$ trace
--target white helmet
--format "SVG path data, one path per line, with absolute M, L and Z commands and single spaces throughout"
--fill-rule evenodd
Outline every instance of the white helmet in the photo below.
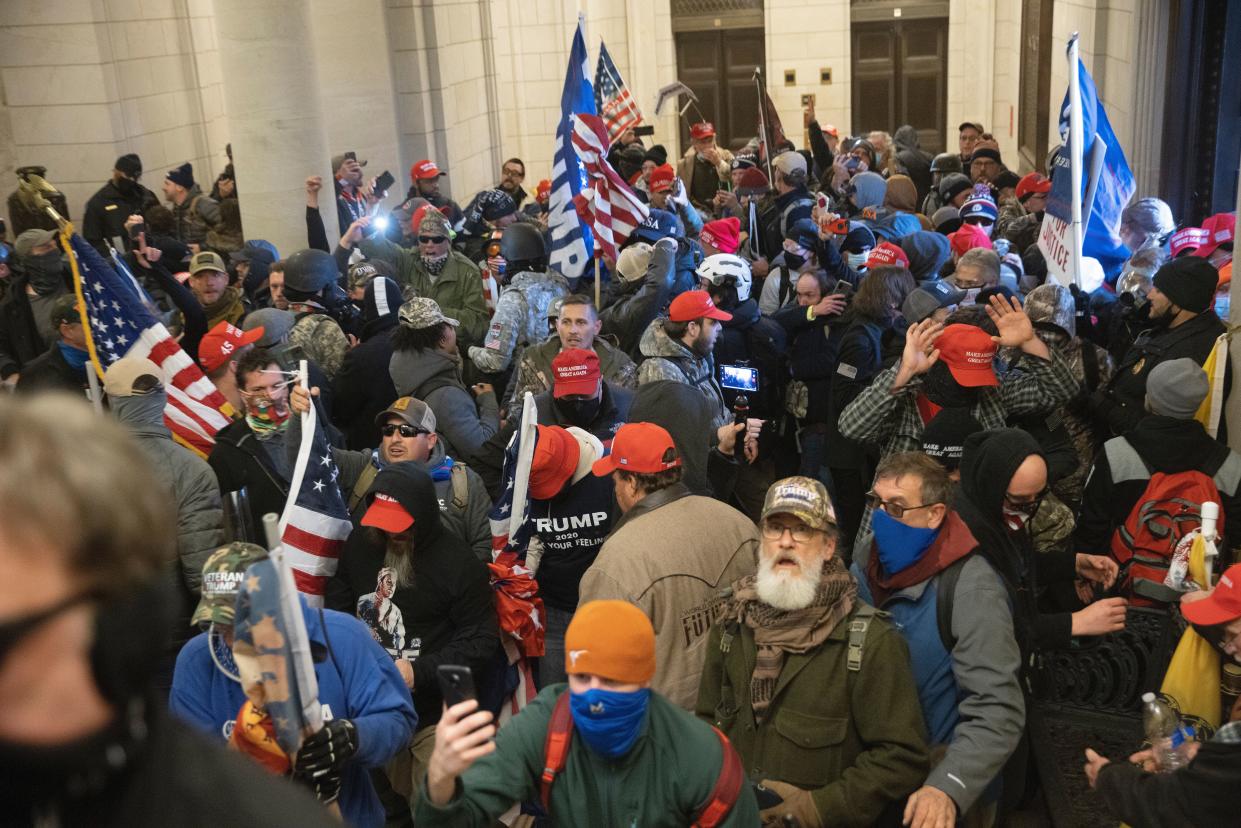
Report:
M 716 286 L 727 284 L 730 280 L 735 283 L 738 301 L 743 302 L 751 298 L 752 278 L 750 266 L 744 259 L 732 254 L 716 254 L 706 258 L 697 268 L 696 273 L 700 280 L 705 280 Z

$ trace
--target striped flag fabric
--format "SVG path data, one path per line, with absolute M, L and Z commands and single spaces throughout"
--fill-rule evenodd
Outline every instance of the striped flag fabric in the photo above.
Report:
M 607 161 L 607 135 L 603 120 L 598 115 L 578 114 L 574 116 L 573 144 L 588 176 L 589 185 L 574 200 L 579 213 L 591 224 L 598 250 L 605 257 L 615 261 L 618 257 L 618 248 L 649 214 L 649 209 Z
M 605 44 L 601 40 L 594 87 L 598 114 L 603 118 L 608 133 L 608 145 L 614 144 L 626 130 L 641 124 L 643 119 L 634 97 L 625 83 L 610 56 Z
M 322 607 L 327 582 L 336 572 L 341 549 L 353 527 L 337 482 L 339 474 L 322 426 L 318 421 L 317 407 L 312 404 L 301 420 L 301 441 L 290 485 L 289 496 L 279 522 L 280 535 L 286 561 L 292 571 L 297 588 L 312 606 Z M 306 377 L 306 361 L 301 362 L 301 376 Z
M 593 246 L 589 223 L 583 220 L 575 209 L 575 198 L 586 185 L 586 178 L 578 159 L 572 140 L 574 113 L 593 112 L 596 106 L 592 83 L 588 74 L 589 68 L 584 32 L 584 16 L 580 16 L 572 44 L 561 99 L 561 117 L 556 129 L 547 229 L 550 233 L 549 266 L 572 283 L 583 277 L 590 264 Z
M 71 264 L 81 305 L 83 326 L 92 363 L 100 376 L 115 361 L 129 354 L 148 359 L 160 367 L 168 399 L 163 420 L 177 441 L 204 457 L 210 453 L 216 433 L 231 422 L 232 407 L 151 310 L 155 304 L 129 273 L 120 274 L 88 243 L 79 234 L 66 232 L 62 236 L 70 253 Z

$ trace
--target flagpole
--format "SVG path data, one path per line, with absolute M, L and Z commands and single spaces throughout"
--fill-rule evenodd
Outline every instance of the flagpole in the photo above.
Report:
M 596 247 L 594 255 L 594 268 L 595 272 L 594 287 L 594 301 L 596 309 L 596 314 L 601 306 L 601 289 L 600 285 L 601 273 L 601 251 Z
M 754 78 L 756 85 L 759 112 L 760 136 L 760 144 L 764 151 L 768 182 L 770 187 L 774 188 L 774 181 L 771 163 L 772 150 L 769 139 L 768 128 L 765 117 L 766 103 L 765 87 L 763 82 L 761 68 L 756 66 L 754 72 Z
M 1082 282 L 1083 237 L 1082 212 L 1083 134 L 1083 124 L 1080 77 L 1079 36 L 1075 31 L 1070 39 L 1068 57 L 1070 77 L 1070 131 L 1069 140 L 1071 187 L 1071 222 L 1073 274 L 1074 283 L 1080 287 Z

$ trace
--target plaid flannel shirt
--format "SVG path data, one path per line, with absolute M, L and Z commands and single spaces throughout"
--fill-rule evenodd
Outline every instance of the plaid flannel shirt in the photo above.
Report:
M 884 456 L 897 452 L 921 450 L 921 441 L 924 425 L 916 404 L 922 378 L 916 377 L 894 393 L 892 387 L 899 369 L 899 362 L 877 375 L 872 383 L 842 412 L 838 423 L 841 434 L 854 440 L 880 445 Z M 1001 376 L 999 387 L 984 387 L 972 412 L 984 430 L 1004 428 L 1009 416 L 1049 410 L 1068 402 L 1078 393 L 1079 384 L 1068 363 L 1053 349 L 1050 362 L 1024 354 L 1018 365 Z

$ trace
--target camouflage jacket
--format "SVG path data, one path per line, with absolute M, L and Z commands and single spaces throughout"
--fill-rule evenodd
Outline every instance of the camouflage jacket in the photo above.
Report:
M 567 280 L 551 269 L 544 272 L 527 271 L 517 274 L 500 295 L 482 347 L 470 346 L 469 357 L 476 367 L 483 372 L 498 373 L 508 368 L 517 346 L 543 342 L 546 338 L 548 307 L 557 299 L 569 294 Z
M 732 420 L 732 416 L 725 404 L 722 390 L 715 375 L 715 368 L 713 356 L 700 357 L 680 342 L 671 340 L 662 328 L 663 318 L 652 321 L 641 338 L 640 350 L 645 359 L 638 368 L 638 384 L 642 385 L 661 380 L 668 380 L 689 385 L 698 389 L 710 401 L 715 412 L 712 421 L 712 428 L 716 429 Z
M 554 335 L 541 344 L 525 348 L 519 361 L 512 385 L 512 393 L 506 402 L 511 409 L 513 401 L 521 401 L 527 391 L 537 395 L 551 389 L 552 379 L 552 362 L 562 349 L 559 337 Z M 631 359 L 617 347 L 601 337 L 595 337 L 593 349 L 599 358 L 602 379 L 615 386 L 632 389 L 637 387 L 637 368 Z
M 175 224 L 175 238 L 186 244 L 204 244 L 209 230 L 219 224 L 220 214 L 218 202 L 203 193 L 196 184 L 190 191 L 183 204 L 170 206 Z

